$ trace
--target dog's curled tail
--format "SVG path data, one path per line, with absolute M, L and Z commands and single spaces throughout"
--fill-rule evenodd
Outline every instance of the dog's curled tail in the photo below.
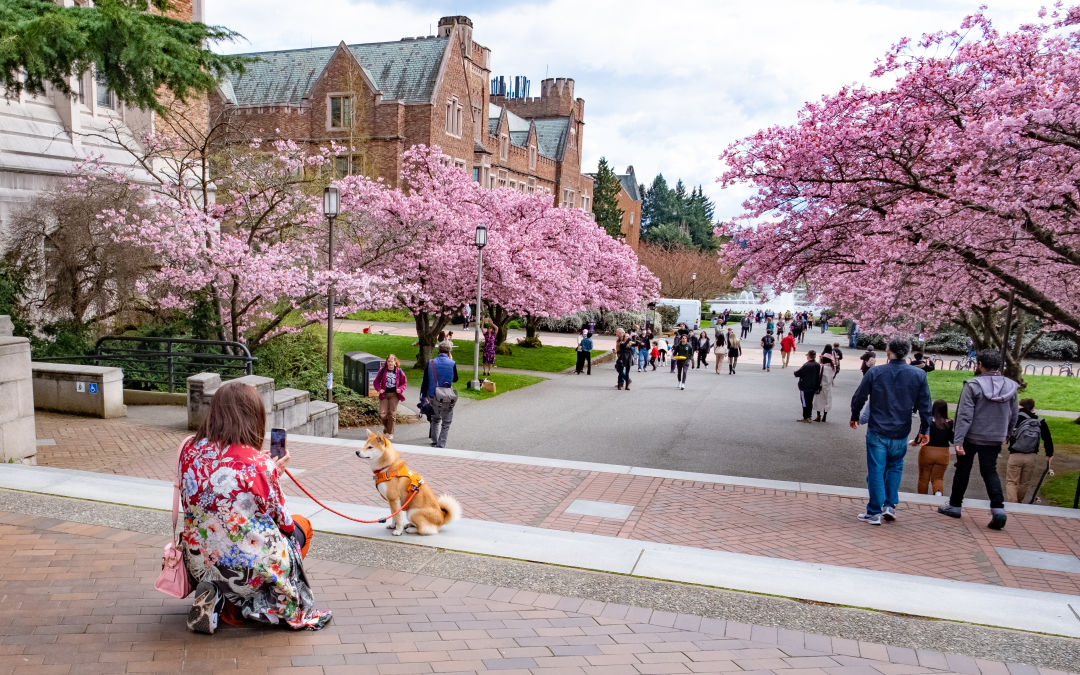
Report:
M 438 497 L 437 502 L 443 514 L 443 525 L 460 518 L 462 514 L 462 508 L 459 502 L 452 495 L 445 494 Z

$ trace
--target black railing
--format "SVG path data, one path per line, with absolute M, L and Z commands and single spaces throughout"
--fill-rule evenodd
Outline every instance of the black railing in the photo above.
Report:
M 49 361 L 92 363 L 96 365 L 119 367 L 123 369 L 125 388 L 175 391 L 178 377 L 183 385 L 187 377 L 202 372 L 214 372 L 227 377 L 236 377 L 253 374 L 255 360 L 246 346 L 238 342 L 177 338 L 118 336 L 98 339 L 93 355 L 62 357 L 49 357 Z

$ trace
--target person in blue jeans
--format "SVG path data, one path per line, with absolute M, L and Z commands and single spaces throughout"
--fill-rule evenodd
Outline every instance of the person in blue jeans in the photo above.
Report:
M 763 365 L 762 369 L 771 372 L 771 358 L 773 350 L 775 346 L 776 340 L 771 329 L 768 329 L 766 333 L 762 338 L 760 343 L 763 353 Z
M 931 398 L 925 372 L 906 363 L 904 359 L 910 351 L 910 342 L 906 337 L 896 336 L 889 341 L 886 351 L 888 364 L 867 371 L 851 400 L 850 428 L 855 429 L 860 425 L 860 414 L 869 399 L 866 440 L 867 478 L 869 497 L 865 512 L 858 515 L 860 521 L 873 525 L 881 525 L 883 519 L 889 521 L 895 520 L 899 486 L 911 428 L 912 411 L 917 409 L 919 416 L 919 430 L 915 442 L 919 446 L 929 442 L 928 432 L 931 419 Z

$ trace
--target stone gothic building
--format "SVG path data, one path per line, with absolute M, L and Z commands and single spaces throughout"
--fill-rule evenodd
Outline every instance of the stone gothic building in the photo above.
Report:
M 416 144 L 436 145 L 482 185 L 551 194 L 555 204 L 591 210 L 592 179 L 581 172 L 584 100 L 574 97 L 574 80 L 565 78 L 543 80 L 538 98 L 512 98 L 490 94 L 491 51 L 473 40 L 473 24 L 467 16 L 441 17 L 437 35 L 386 42 L 309 48 L 249 54 L 259 59 L 244 74 L 231 76 L 210 102 L 212 119 L 229 121 L 225 142 L 242 142 L 255 136 L 267 140 L 289 139 L 319 148 L 335 142 L 348 149 L 335 158 L 335 173 L 381 176 L 394 185 L 401 174 L 401 152 Z

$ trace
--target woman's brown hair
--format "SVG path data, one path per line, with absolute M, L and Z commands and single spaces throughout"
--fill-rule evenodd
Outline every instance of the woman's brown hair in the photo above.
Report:
M 241 382 L 224 383 L 213 396 L 207 415 L 194 436 L 195 440 L 206 439 L 224 446 L 235 444 L 247 445 L 257 449 L 261 448 L 264 440 L 266 421 L 266 411 L 262 400 L 254 387 Z

